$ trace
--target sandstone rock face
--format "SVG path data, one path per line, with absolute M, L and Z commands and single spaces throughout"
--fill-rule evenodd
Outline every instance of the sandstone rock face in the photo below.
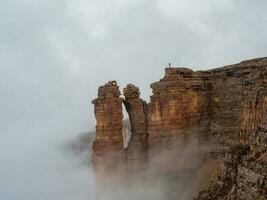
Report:
M 222 165 L 220 174 L 217 178 L 212 187 L 205 191 L 202 191 L 196 199 L 199 200 L 211 200 L 215 199 L 226 200 L 263 200 L 267 199 L 267 186 L 266 182 L 267 178 L 267 155 L 266 148 L 257 149 L 252 150 L 249 145 L 237 145 L 230 148 L 227 152 L 225 156 L 224 161 Z
M 258 105 L 258 98 L 262 100 L 264 87 L 263 79 L 263 75 L 266 70 L 267 58 L 257 59 L 242 62 L 238 64 L 226 66 L 218 69 L 210 70 L 213 88 L 212 94 L 210 97 L 211 105 L 210 110 L 211 114 L 210 127 L 211 131 L 216 133 L 231 134 L 239 132 L 242 137 L 248 132 L 255 130 L 262 108 Z M 251 116 L 247 113 L 254 113 Z
M 131 146 L 135 145 L 135 148 L 140 149 L 138 148 L 145 150 L 147 147 L 147 105 L 145 101 L 144 101 L 139 97 L 140 95 L 139 89 L 135 86 L 131 84 L 128 84 L 126 88 L 123 89 L 123 93 L 125 97 L 124 104 L 129 115 L 130 120 L 131 124 L 131 133 L 132 131 L 131 141 L 129 145 L 128 149 L 132 148 Z
M 95 106 L 95 115 L 97 124 L 96 125 L 96 135 L 93 147 L 94 152 L 111 151 L 123 151 L 123 144 L 122 129 L 123 125 L 122 122 L 123 118 L 122 107 L 122 103 L 123 99 L 120 96 L 120 92 L 119 87 L 115 81 L 110 81 L 103 86 L 99 87 L 98 94 L 98 98 L 92 101 Z
M 242 92 L 240 105 L 239 118 L 239 129 L 233 134 L 237 133 L 242 144 L 232 147 L 232 152 L 226 154 L 223 165 L 222 164 L 220 175 L 211 188 L 201 193 L 197 199 L 202 200 L 216 199 L 229 200 L 252 200 L 257 199 L 262 200 L 267 199 L 267 187 L 266 183 L 267 177 L 267 126 L 267 108 L 266 104 L 267 92 L 266 75 L 267 63 L 266 59 L 257 59 L 250 61 L 242 62 L 239 67 L 242 67 L 243 74 L 242 87 Z
M 237 131 L 239 126 L 240 108 L 242 98 L 243 90 L 243 80 L 245 77 L 244 69 L 238 65 L 229 66 L 209 71 L 211 72 L 213 89 L 212 94 L 210 97 L 211 105 L 210 109 L 211 115 L 210 126 L 211 132 L 219 134 L 231 134 Z M 247 70 L 252 70 L 251 68 Z
M 167 148 L 170 143 L 193 132 L 198 135 L 206 134 L 230 140 L 223 145 L 233 143 L 226 152 L 224 160 L 220 169 L 220 173 L 210 189 L 201 192 L 197 199 L 204 200 L 214 199 L 229 200 L 244 200 L 267 199 L 267 173 L 266 165 L 267 161 L 267 58 L 259 58 L 211 70 L 195 72 L 186 68 L 166 68 L 164 77 L 157 82 L 151 84 L 152 94 L 149 105 L 141 99 L 139 89 L 131 83 L 124 88 L 123 93 L 125 98 L 121 98 L 119 88 L 115 81 L 109 82 L 99 88 L 98 98 L 94 100 L 96 121 L 96 137 L 93 147 L 94 155 L 93 159 L 99 163 L 116 168 L 120 162 L 129 168 L 136 168 L 150 156 L 146 154 L 147 150 L 162 148 Z M 123 117 L 122 110 L 123 102 L 129 115 L 132 135 L 127 149 L 123 149 L 122 124 Z M 103 157 L 103 152 L 116 152 L 111 156 Z
M 254 200 L 256 199 L 263 200 L 267 199 L 267 125 L 267 109 L 265 108 L 261 117 L 258 124 L 257 128 L 250 136 L 248 141 L 250 145 L 250 151 L 248 155 L 243 159 L 241 164 L 238 167 L 237 176 L 235 180 L 237 185 L 234 185 L 235 189 L 234 193 L 229 197 L 241 200 Z
M 244 142 L 248 142 L 248 139 L 251 133 L 254 133 L 262 119 L 265 109 L 266 111 L 267 105 L 267 86 L 266 77 L 267 67 L 267 63 L 266 61 L 263 65 L 262 63 L 258 64 L 256 61 L 255 65 L 258 66 L 257 71 L 250 75 L 249 79 L 245 80 L 244 86 L 245 88 L 243 93 L 241 107 L 240 122 L 239 133 L 241 138 Z
M 96 129 L 95 140 L 93 144 L 92 161 L 92 165 L 96 173 L 96 180 L 101 182 L 111 175 L 111 171 L 113 176 L 117 176 L 118 177 L 123 174 L 125 166 L 125 156 L 123 150 L 123 137 L 122 133 L 123 129 L 123 123 L 122 102 L 123 100 L 120 96 L 120 92 L 119 87 L 115 81 L 110 81 L 104 85 L 99 87 L 98 92 L 98 97 L 91 102 L 94 104 L 96 121 Z M 111 180 L 106 180 L 107 182 Z
M 226 134 L 247 141 L 250 135 L 256 129 L 266 105 L 266 78 L 267 58 L 262 58 L 242 62 L 238 64 L 223 67 L 212 70 L 195 72 L 186 68 L 166 68 L 164 77 L 158 82 L 151 84 L 153 94 L 150 99 L 150 103 L 148 106 L 140 97 L 139 89 L 135 86 L 130 84 L 124 89 L 124 94 L 125 98 L 124 103 L 130 118 L 133 135 L 132 143 L 145 145 L 145 138 L 148 137 L 148 142 L 150 146 L 160 146 L 162 141 L 167 138 L 176 138 L 183 134 L 188 130 L 193 129 L 200 131 L 208 131 L 218 134 Z M 117 143 L 111 148 L 121 148 L 121 142 L 122 112 L 121 106 L 123 100 L 119 97 L 120 93 L 119 89 L 116 83 L 109 82 L 106 86 L 99 87 L 99 97 L 92 102 L 95 104 L 95 112 L 97 120 L 97 130 L 95 148 L 105 145 L 112 137 L 113 143 Z
M 184 68 L 165 68 L 165 77 L 158 82 L 151 84 L 153 94 L 151 98 L 148 115 L 148 130 L 149 144 L 152 145 L 154 144 L 159 145 L 164 138 L 176 137 L 186 132 L 186 130 L 194 128 L 199 131 L 204 130 L 210 130 L 210 132 L 218 134 L 227 134 L 236 137 L 240 136 L 237 134 L 238 130 L 241 137 L 248 132 L 255 130 L 257 122 L 261 115 L 262 105 L 258 100 L 263 101 L 263 82 L 266 75 L 266 59 L 254 59 L 256 60 L 244 61 L 235 65 L 231 65 L 219 68 L 213 70 L 192 72 L 192 70 Z M 258 110 L 258 112 L 254 112 L 250 109 Z M 247 113 L 254 113 L 251 116 Z
M 147 106 L 146 102 L 141 99 L 140 96 L 139 88 L 131 84 L 129 84 L 123 89 L 123 93 L 125 97 L 124 104 L 129 115 L 131 126 L 131 138 L 127 149 L 127 153 L 126 155 L 128 165 L 130 168 L 134 168 L 138 169 L 141 164 L 146 161 L 145 160 L 147 147 Z
M 234 185 L 235 185 L 238 172 L 238 167 L 242 162 L 243 157 L 246 156 L 249 150 L 249 146 L 237 145 L 228 149 L 225 155 L 225 156 L 224 160 L 220 169 L 220 175 L 217 179 L 212 186 L 212 187 L 205 191 L 202 191 L 196 199 L 199 200 L 210 200 L 219 199 L 223 200 L 228 198 L 230 194 L 236 192 L 232 190 L 235 190 Z
M 267 147 L 267 109 L 265 109 L 262 116 L 261 121 L 258 126 L 256 130 L 249 136 L 249 141 L 251 145 L 251 147 L 257 149 L 257 148 L 261 148 L 266 149 Z
M 193 72 L 192 70 L 184 68 L 165 68 L 165 77 L 158 82 L 151 84 L 153 94 L 150 99 L 151 101 L 148 114 L 148 128 L 149 146 L 160 146 L 162 142 L 164 143 L 165 138 L 171 139 L 172 138 L 178 137 L 184 133 L 188 129 L 197 127 L 199 129 L 207 129 L 209 126 L 209 107 L 210 105 L 209 94 L 212 89 L 210 74 L 205 72 Z

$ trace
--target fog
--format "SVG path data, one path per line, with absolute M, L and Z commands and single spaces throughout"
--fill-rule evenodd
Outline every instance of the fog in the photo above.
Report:
M 134 0 L 75 0 L 0 0 L 0 127 L 0 199 L 14 200 L 19 199 L 39 199 L 43 200 L 54 199 L 96 199 L 95 179 L 88 160 L 89 155 L 87 151 L 78 151 L 68 146 L 78 138 L 81 133 L 93 131 L 95 123 L 91 101 L 96 97 L 98 86 L 109 80 L 117 80 L 121 88 L 130 82 L 140 87 L 142 97 L 147 100 L 151 94 L 149 85 L 163 76 L 165 66 L 170 62 L 176 66 L 188 66 L 196 70 L 234 63 L 245 59 L 267 55 L 267 15 L 266 10 L 267 4 L 265 0 L 252 1 L 246 0 L 220 0 L 216 1 L 208 0 L 199 1 L 189 0 Z
M 198 187 L 203 183 L 203 178 L 207 179 L 215 172 L 212 168 L 217 167 L 217 164 L 207 165 L 206 162 L 207 158 L 214 162 L 218 158 L 210 155 L 216 148 L 215 141 L 211 138 L 203 138 L 195 134 L 195 129 L 175 140 L 165 140 L 166 146 L 155 149 L 151 148 L 149 152 L 142 152 L 147 155 L 140 156 L 138 160 L 131 160 L 131 155 L 127 154 L 126 162 L 123 158 L 117 154 L 109 153 L 102 155 L 101 159 L 97 161 L 97 165 L 89 162 L 89 166 L 92 167 L 94 175 L 94 194 L 97 200 L 122 200 L 126 198 L 130 200 L 159 200 L 163 199 L 170 200 L 187 200 L 195 197 L 202 187 Z M 88 145 L 93 141 L 93 137 L 88 137 L 88 133 L 80 135 L 77 139 L 71 146 L 73 150 L 80 153 L 80 155 L 84 154 L 84 164 L 88 167 Z M 198 175 L 199 168 L 203 172 L 207 171 L 210 175 Z

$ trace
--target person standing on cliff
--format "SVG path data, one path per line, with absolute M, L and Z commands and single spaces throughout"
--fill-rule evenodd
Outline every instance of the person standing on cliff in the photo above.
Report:
M 169 61 L 169 69 L 171 67 L 171 63 Z

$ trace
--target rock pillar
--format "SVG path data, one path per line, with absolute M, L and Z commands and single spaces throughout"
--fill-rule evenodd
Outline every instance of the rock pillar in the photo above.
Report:
M 117 85 L 116 81 L 111 81 L 102 86 L 100 86 L 98 92 L 98 98 L 92 101 L 95 107 L 94 108 L 96 120 L 96 135 L 95 140 L 93 146 L 93 152 L 112 151 L 123 151 L 123 142 L 122 129 L 123 125 L 122 122 L 123 118 L 122 109 L 122 103 L 123 99 L 120 96 L 119 86 Z
M 134 169 L 136 165 L 137 166 L 140 167 L 140 162 L 144 162 L 145 156 L 145 152 L 147 149 L 147 106 L 146 102 L 141 99 L 140 96 L 139 88 L 131 84 L 129 84 L 124 88 L 123 93 L 125 97 L 124 104 L 129 115 L 129 117 L 131 125 L 131 131 L 132 133 L 128 148 L 127 149 L 127 165 Z
M 96 120 L 96 133 L 95 140 L 93 144 L 92 163 L 97 178 L 100 182 L 105 180 L 108 184 L 110 180 L 112 183 L 112 177 L 120 177 L 124 173 L 125 165 L 125 160 L 123 142 L 123 137 L 122 133 L 123 123 L 122 102 L 123 100 L 120 96 L 119 86 L 117 85 L 116 81 L 110 81 L 104 85 L 99 87 L 98 92 L 98 97 L 93 101 Z

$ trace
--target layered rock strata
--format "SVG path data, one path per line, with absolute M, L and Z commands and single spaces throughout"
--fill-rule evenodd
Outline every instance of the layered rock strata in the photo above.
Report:
M 208 129 L 209 125 L 210 111 L 209 113 L 210 101 L 209 95 L 212 89 L 210 73 L 202 72 L 193 72 L 192 70 L 185 68 L 166 68 L 164 78 L 159 81 L 152 84 L 151 85 L 153 95 L 150 98 L 150 103 L 148 115 L 148 129 L 149 145 L 158 147 L 165 143 L 167 138 L 167 140 L 179 137 L 187 130 L 194 128 L 198 128 L 198 131 Z
M 243 142 L 248 142 L 248 141 L 250 134 L 255 132 L 255 131 L 258 127 L 259 123 L 261 123 L 263 114 L 267 107 L 267 63 L 263 64 L 265 65 L 260 65 L 260 66 L 256 72 L 250 75 L 248 79 L 244 81 L 245 83 L 245 88 L 242 96 L 241 105 L 240 123 L 239 130 L 239 135 Z
M 267 64 L 266 59 L 258 59 L 250 61 L 242 62 L 242 66 L 246 71 L 243 83 L 239 116 L 239 129 L 233 133 L 237 135 L 239 139 L 235 142 L 241 142 L 237 146 L 230 147 L 231 151 L 226 153 L 219 175 L 212 186 L 212 187 L 205 191 L 201 192 L 197 199 L 202 200 L 220 199 L 223 200 L 250 200 L 257 199 L 262 200 L 267 199 L 267 136 L 267 83 L 266 74 Z M 251 72 L 251 67 L 254 70 Z
M 139 92 L 138 88 L 132 85 L 128 85 L 124 90 L 125 99 L 124 103 L 130 117 L 130 122 L 132 127 L 133 137 L 132 142 L 137 144 L 136 140 L 140 140 L 141 146 L 146 146 L 145 141 L 146 135 L 148 139 L 149 146 L 161 146 L 161 141 L 167 138 L 178 137 L 191 129 L 196 129 L 200 132 L 204 130 L 212 133 L 221 134 L 227 134 L 235 137 L 239 137 L 245 142 L 249 136 L 257 127 L 261 115 L 266 103 L 265 96 L 267 58 L 262 58 L 242 62 L 238 64 L 223 67 L 212 70 L 195 72 L 186 68 L 166 68 L 164 77 L 158 82 L 151 84 L 152 91 L 152 95 L 148 106 L 139 96 Z M 117 148 L 122 150 L 122 139 L 121 135 L 122 127 L 122 105 L 123 99 L 119 98 L 120 92 L 116 82 L 111 82 L 99 88 L 99 97 L 92 102 L 95 104 L 95 112 L 97 123 L 96 127 L 97 131 L 94 150 L 99 149 Z
M 96 120 L 96 130 L 95 139 L 93 143 L 93 147 L 92 162 L 93 166 L 98 173 L 97 174 L 100 181 L 103 177 L 107 177 L 112 172 L 113 175 L 119 175 L 123 171 L 125 163 L 125 156 L 123 150 L 123 137 L 122 133 L 123 125 L 123 118 L 122 105 L 123 99 L 119 96 L 121 95 L 119 87 L 115 81 L 110 81 L 104 85 L 99 87 L 98 92 L 98 97 L 93 101 Z
M 267 110 L 265 109 L 262 114 L 260 122 L 255 130 L 250 134 L 247 144 L 238 144 L 231 147 L 227 150 L 220 169 L 220 173 L 210 188 L 204 191 L 202 191 L 196 199 L 199 200 L 212 200 L 216 199 L 225 200 L 267 200 Z
M 253 118 L 255 120 L 253 116 L 248 118 L 247 114 L 249 109 L 254 109 L 253 106 L 254 106 L 252 101 L 256 100 L 256 96 L 260 90 L 264 87 L 262 80 L 262 75 L 263 71 L 266 67 L 267 62 L 266 57 L 262 59 L 256 59 L 242 62 L 238 64 L 228 66 L 210 71 L 212 75 L 213 85 L 214 89 L 213 91 L 213 95 L 211 95 L 211 124 L 210 129 L 214 132 L 224 134 L 229 134 L 233 135 L 238 136 L 237 132 L 240 131 L 240 135 L 245 134 L 241 132 L 247 131 L 250 132 L 254 129 L 255 131 L 256 125 L 246 125 L 247 123 L 251 123 L 249 118 Z M 252 130 L 248 130 L 249 126 L 255 127 L 250 129 Z
M 231 146 L 226 152 L 221 171 L 212 187 L 199 195 L 198 199 L 266 199 L 266 171 L 267 115 L 267 58 L 259 58 L 211 70 L 195 72 L 186 68 L 166 68 L 164 77 L 157 82 L 151 84 L 152 94 L 148 105 L 141 99 L 139 90 L 136 86 L 129 84 L 123 91 L 125 97 L 121 99 L 118 85 L 113 81 L 99 88 L 98 98 L 94 100 L 96 121 L 96 138 L 93 146 L 94 156 L 102 152 L 118 152 L 122 159 L 126 158 L 126 165 L 133 166 L 141 160 L 147 149 L 165 148 L 172 142 L 192 133 L 199 135 L 203 134 L 214 135 L 227 140 L 225 144 Z M 132 134 L 127 150 L 123 149 L 122 124 L 122 106 L 123 102 L 129 115 Z M 102 159 L 100 155 L 96 160 Z M 232 142 L 238 144 L 232 146 Z
M 95 152 L 106 151 L 123 151 L 123 144 L 122 129 L 123 125 L 122 122 L 123 118 L 122 107 L 122 103 L 123 99 L 120 96 L 120 92 L 119 87 L 115 81 L 110 81 L 103 86 L 99 87 L 98 94 L 98 98 L 97 98 L 91 102 L 95 105 L 95 115 L 97 124 L 96 125 L 96 135 L 95 140 L 93 145 L 93 149 Z
M 131 138 L 129 144 L 127 148 L 127 153 L 126 157 L 127 159 L 127 163 L 129 167 L 135 169 L 139 169 L 141 165 L 145 162 L 146 152 L 148 146 L 147 141 L 147 105 L 145 101 L 140 98 L 140 95 L 139 88 L 131 84 L 128 84 L 123 90 L 124 98 L 125 96 L 124 104 L 127 112 L 128 112 L 131 125 Z
M 131 125 L 131 132 L 132 134 L 131 141 L 128 148 L 129 149 L 133 148 L 134 145 L 136 149 L 140 149 L 145 150 L 147 147 L 147 105 L 145 101 L 140 98 L 140 95 L 139 88 L 131 84 L 129 84 L 123 89 L 123 93 L 125 97 L 124 104 L 129 115 L 129 117 Z

